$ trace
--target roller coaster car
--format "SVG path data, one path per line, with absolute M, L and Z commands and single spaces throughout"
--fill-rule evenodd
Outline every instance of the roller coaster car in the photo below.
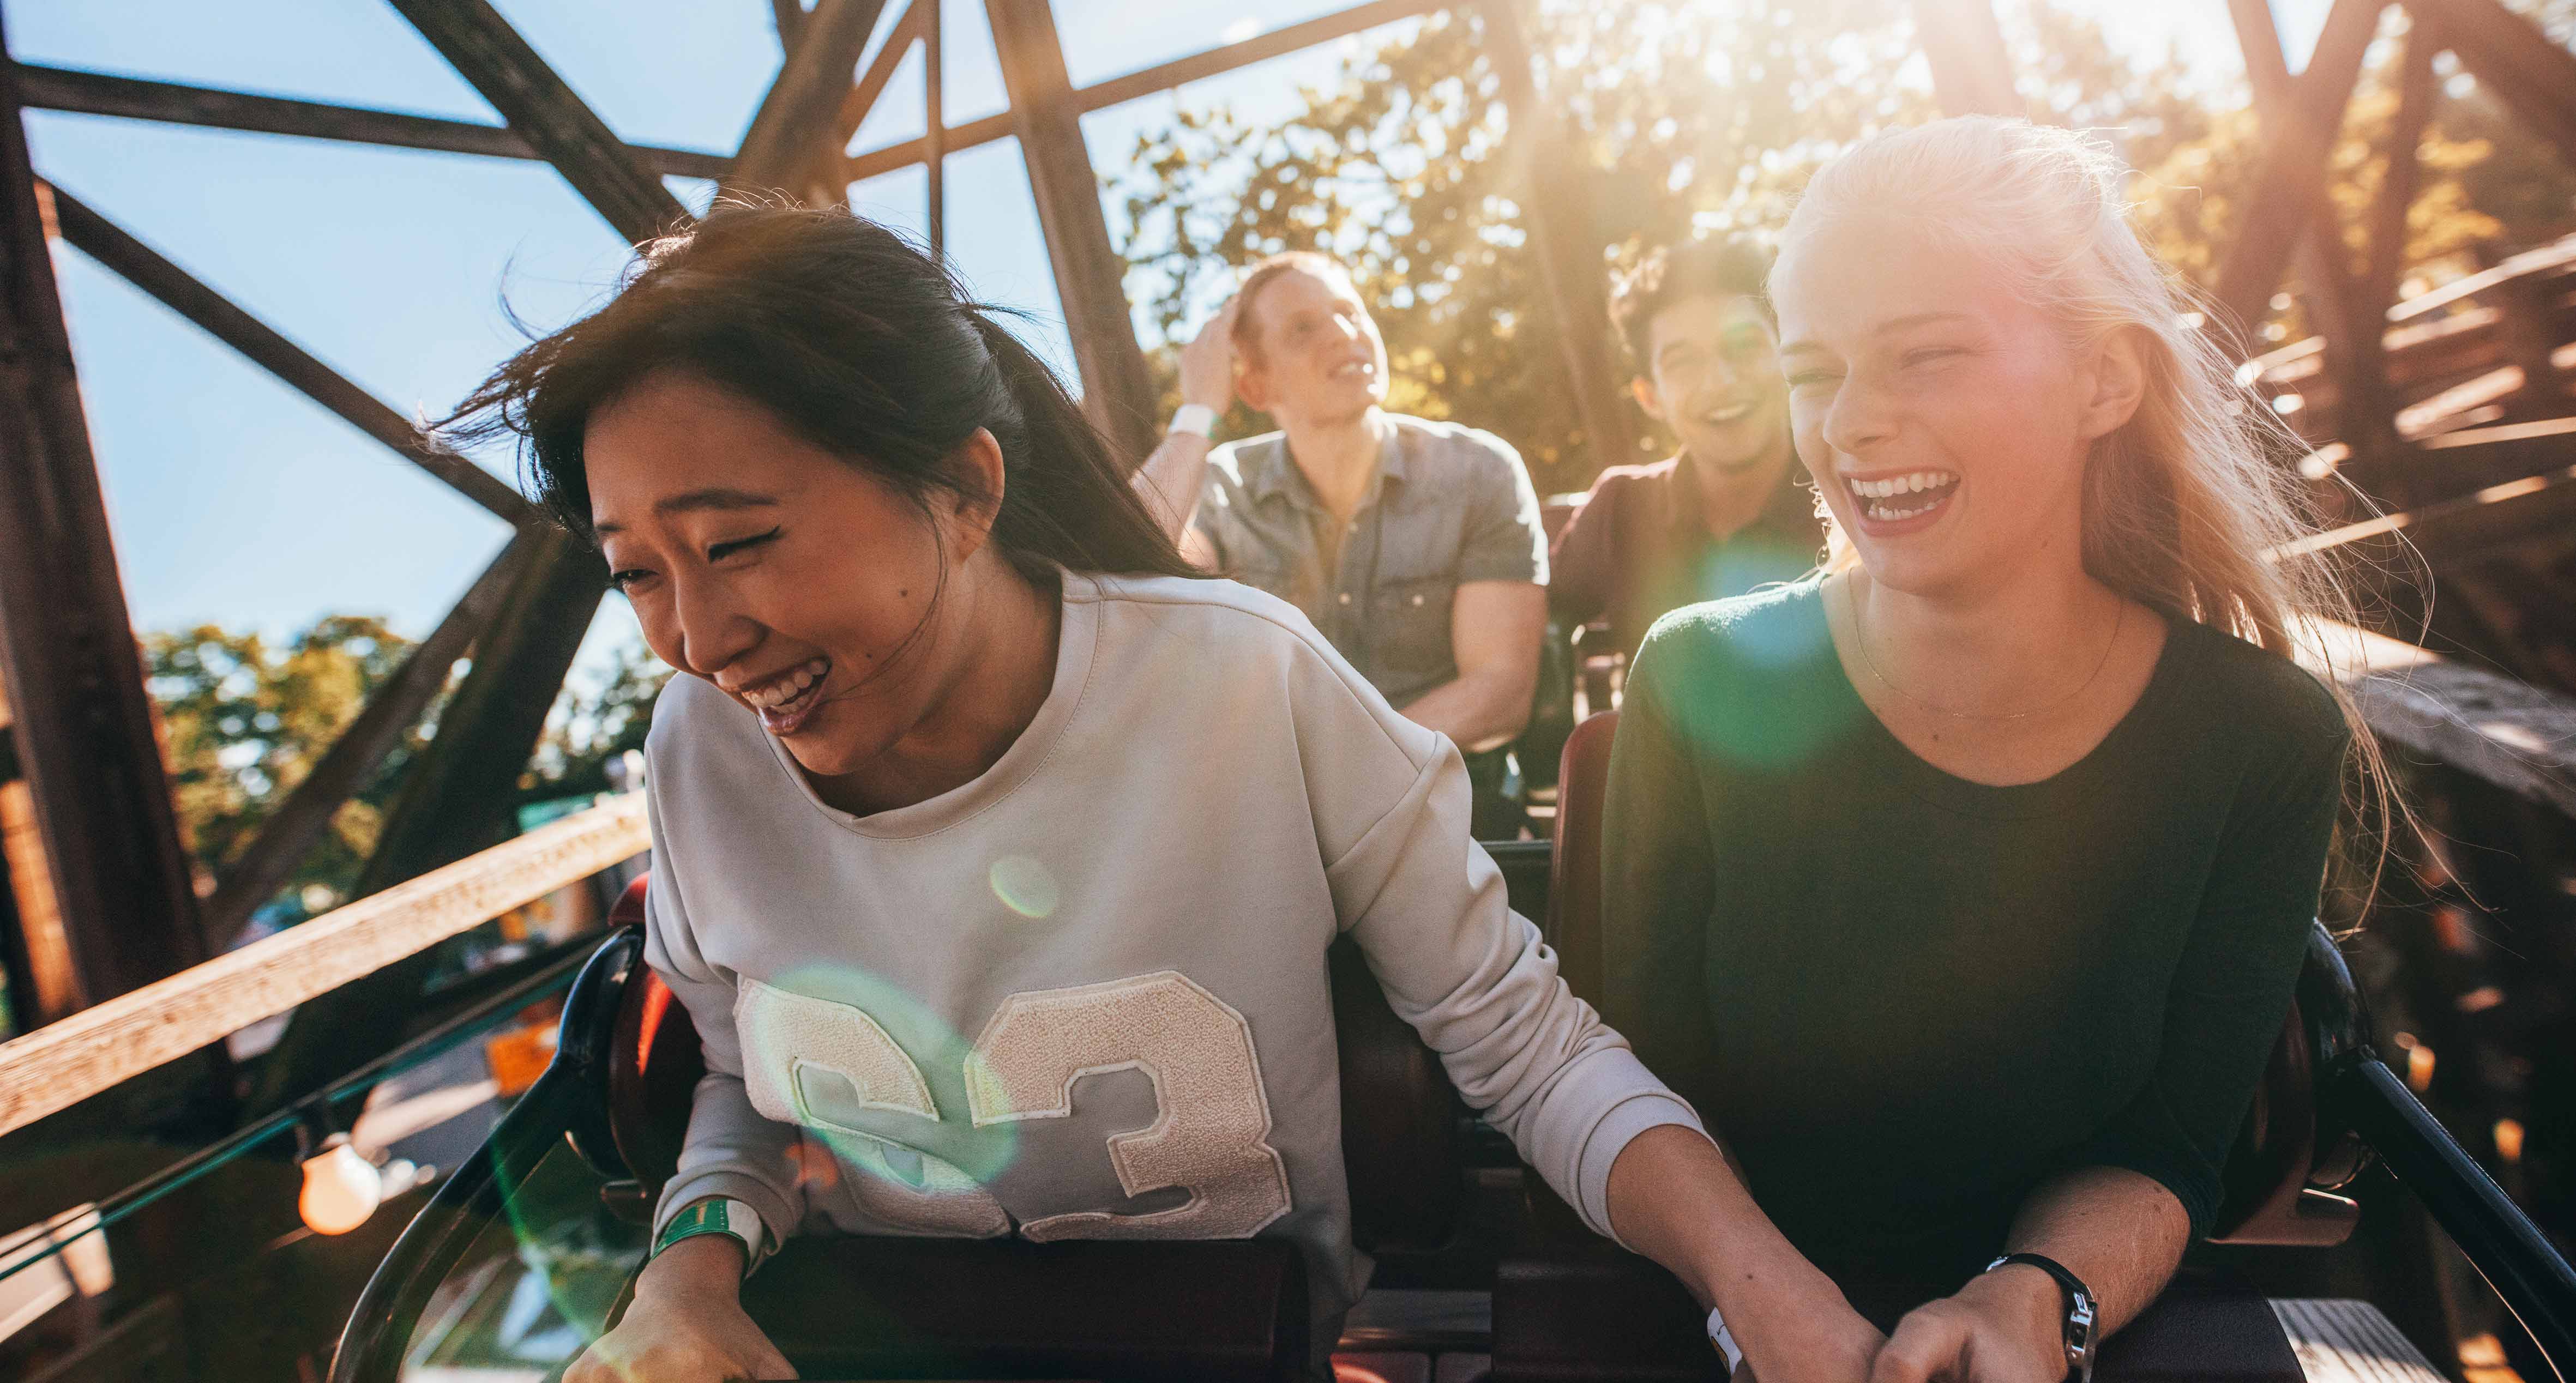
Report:
M 1308 1353 L 1306 1283 L 1294 1250 L 1283 1242 L 1063 1242 L 811 1237 L 792 1240 L 744 1286 L 745 1306 L 807 1379 L 1045 1378 L 1241 1380 L 1302 1378 Z M 2375 1152 L 2418 1195 L 2519 1318 L 2564 1379 L 2575 1356 L 2576 1275 L 2369 1049 L 2354 983 L 2322 927 L 2313 935 L 2297 999 L 2229 1165 L 2217 1242 L 2331 1248 L 2351 1233 L 2359 1207 L 2339 1194 Z M 394 1383 L 432 1296 L 542 1156 L 567 1136 L 621 1217 L 643 1220 L 676 1164 L 701 1063 L 689 1014 L 642 962 L 640 879 L 611 914 L 615 932 L 595 953 L 567 1000 L 555 1062 L 406 1231 L 362 1295 L 332 1366 L 333 1383 Z M 1433 1350 L 1472 1350 L 1439 1358 L 1438 1379 L 1698 1379 L 1718 1376 L 1695 1306 L 1668 1274 L 1576 1229 L 1542 1189 L 1491 1280 L 1491 1336 L 1380 1325 L 1367 1332 L 1377 1378 L 1434 1377 Z M 1354 1238 L 1373 1254 L 1429 1253 L 1454 1239 L 1466 1214 L 1468 1149 L 1456 1099 L 1435 1056 L 1394 1013 L 1347 941 L 1331 952 Z M 2270 1302 L 2247 1292 L 2179 1287 L 2105 1347 L 2098 1374 L 2106 1380 L 2212 1378 L 2293 1382 L 2352 1370 L 2439 1378 L 2374 1308 L 2362 1302 Z M 1556 844 L 1494 846 L 1521 912 L 1543 918 L 1571 985 L 1587 998 L 1600 992 L 1598 814 L 1615 714 L 1578 726 L 1563 751 Z

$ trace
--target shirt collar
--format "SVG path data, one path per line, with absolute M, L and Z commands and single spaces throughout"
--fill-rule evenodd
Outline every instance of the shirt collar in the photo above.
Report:
M 1308 480 L 1293 460 L 1284 430 L 1258 446 L 1243 448 L 1253 454 L 1245 459 L 1245 484 L 1256 504 L 1283 495 L 1307 507 L 1321 506 Z M 1403 482 L 1407 472 L 1407 449 L 1403 444 L 1402 429 L 1389 418 L 1387 422 L 1374 474 L 1362 500 L 1363 509 L 1382 496 L 1384 486 Z

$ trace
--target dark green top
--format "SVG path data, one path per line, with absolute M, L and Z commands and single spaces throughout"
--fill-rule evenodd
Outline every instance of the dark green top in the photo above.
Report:
M 1677 611 L 1655 626 L 1630 676 L 1614 751 L 1605 824 L 1607 1017 L 1731 1146 L 1760 1205 L 1795 1245 L 1854 1294 L 1894 1306 L 1948 1293 L 1995 1254 L 2022 1199 L 2052 1175 L 2093 1164 L 2135 1169 L 2170 1188 L 2203 1234 L 2216 1207 L 2220 1169 L 2285 1016 L 2319 893 L 2348 735 L 2329 691 L 2290 661 L 2180 618 L 2138 703 L 2092 752 L 2050 780 L 1999 789 L 1936 770 L 1902 745 L 1863 704 L 1834 654 L 1816 578 L 1788 586 Z

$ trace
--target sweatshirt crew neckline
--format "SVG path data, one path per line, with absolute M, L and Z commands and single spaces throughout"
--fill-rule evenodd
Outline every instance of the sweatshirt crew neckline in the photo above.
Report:
M 831 806 L 821 798 L 781 740 L 763 730 L 760 736 L 794 791 L 827 820 L 856 835 L 881 840 L 911 840 L 929 836 L 971 820 L 1005 801 L 1043 767 L 1081 706 L 1097 648 L 1100 583 L 1090 576 L 1059 570 L 1061 616 L 1056 663 L 1048 694 L 1030 723 L 989 769 L 963 784 L 918 803 L 860 816 Z

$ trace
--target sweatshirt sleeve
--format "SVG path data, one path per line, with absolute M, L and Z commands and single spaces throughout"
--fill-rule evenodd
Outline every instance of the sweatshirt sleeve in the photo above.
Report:
M 652 1242 L 657 1242 L 672 1217 L 695 1200 L 718 1196 L 744 1201 L 762 1217 L 771 1244 L 783 1242 L 798 1226 L 802 1201 L 796 1174 L 799 1131 L 761 1116 L 751 1104 L 743 1079 L 741 1046 L 733 1015 L 737 991 L 734 976 L 703 959 L 688 919 L 683 876 L 667 846 L 658 805 L 648 788 L 648 810 L 655 871 L 646 896 L 646 960 L 685 1006 L 700 1037 L 706 1072 L 697 1085 L 677 1171 L 663 1189 L 654 1218 Z
M 1702 1127 L 1692 1109 L 1651 1075 L 1593 1009 L 1569 991 L 1535 925 L 1509 910 L 1501 871 L 1469 834 L 1469 785 L 1462 758 L 1448 739 L 1404 720 L 1344 667 L 1319 657 L 1298 701 L 1299 735 L 1330 887 L 1341 926 L 1357 940 L 1393 1008 L 1438 1052 L 1455 1086 L 1598 1233 L 1612 1235 L 1607 1197 L 1610 1168 L 1633 1137 L 1660 1124 Z

